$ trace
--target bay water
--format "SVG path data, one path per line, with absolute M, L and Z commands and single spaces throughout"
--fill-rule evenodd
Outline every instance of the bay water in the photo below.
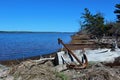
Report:
M 57 39 L 60 38 L 62 39 L 64 43 L 69 43 L 71 40 L 71 35 L 73 35 L 73 33 L 46 33 L 48 32 L 44 33 L 46 32 L 42 33 L 43 32 L 39 33 L 0 33 L 0 61 L 9 60 L 13 60 L 25 58 L 31 57 L 38 56 L 46 54 L 49 54 L 54 52 L 61 48 L 60 44 L 59 46 L 58 43 Z

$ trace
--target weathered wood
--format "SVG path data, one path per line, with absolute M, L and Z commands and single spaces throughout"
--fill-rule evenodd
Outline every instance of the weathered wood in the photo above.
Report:
M 76 40 L 86 40 L 90 39 L 89 35 L 75 35 L 71 37 L 73 38 L 71 39 Z
M 69 47 L 69 49 L 74 50 L 79 50 L 85 48 L 89 48 L 93 49 L 98 47 L 98 46 L 91 44 L 66 44 L 67 47 Z
M 63 43 L 61 39 L 58 39 L 58 42 L 62 44 L 68 51 L 79 63 L 80 64 L 82 65 L 82 63 L 72 51 Z
M 72 39 L 71 44 L 95 44 L 95 41 L 91 40 L 73 40 Z
M 54 60 L 54 56 L 53 58 L 41 58 L 38 60 L 33 60 L 33 62 L 37 62 L 49 60 Z

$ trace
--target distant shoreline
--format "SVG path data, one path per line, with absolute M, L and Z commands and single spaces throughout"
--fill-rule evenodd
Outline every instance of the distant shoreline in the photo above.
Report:
M 0 33 L 77 33 L 75 32 L 39 32 L 35 31 L 37 32 L 33 31 L 0 31 Z

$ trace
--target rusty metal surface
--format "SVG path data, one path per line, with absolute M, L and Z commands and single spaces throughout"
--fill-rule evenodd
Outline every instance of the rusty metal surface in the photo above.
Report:
M 82 63 L 72 51 L 63 43 L 61 39 L 58 39 L 58 43 L 61 43 L 68 51 L 79 63 L 80 64 L 82 65 Z
M 85 63 L 82 63 L 77 57 L 71 50 L 70 48 L 69 50 L 69 47 L 63 43 L 61 39 L 58 39 L 58 43 L 60 44 L 61 43 L 70 54 L 77 60 L 80 65 L 78 65 L 71 63 L 72 64 L 67 64 L 67 68 L 72 69 L 82 69 L 86 68 L 87 64 L 88 66 L 88 61 L 87 56 L 83 53 Z M 84 48 L 82 48 L 83 50 L 84 53 Z M 83 66 L 80 66 L 81 65 Z
M 86 68 L 88 64 L 88 60 L 86 55 L 84 54 L 83 54 L 85 58 L 84 57 L 85 63 L 82 63 L 82 66 L 71 63 L 72 64 L 67 64 L 67 68 L 70 69 L 77 69 L 75 70 L 85 69 Z

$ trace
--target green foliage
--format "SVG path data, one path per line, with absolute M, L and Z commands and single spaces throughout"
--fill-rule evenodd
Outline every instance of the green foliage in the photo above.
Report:
M 68 80 L 68 75 L 67 77 L 64 73 L 60 72 L 56 72 L 56 76 L 60 78 L 62 79 L 60 80 Z
M 117 18 L 117 22 L 120 22 L 120 4 L 116 4 L 115 6 L 116 10 L 113 12 L 116 14 Z
M 114 25 L 116 29 L 116 31 L 115 31 L 117 35 L 120 35 L 120 3 L 118 4 L 116 4 L 115 7 L 116 8 L 114 12 L 115 13 L 117 17 L 117 21 L 115 22 L 118 22 Z
M 102 36 L 104 32 L 104 18 L 102 14 L 101 13 L 97 13 L 93 15 L 94 14 L 90 14 L 92 13 L 86 8 L 84 10 L 86 11 L 83 13 L 81 18 L 83 18 L 84 22 L 83 20 L 83 25 L 81 26 L 83 26 L 86 31 L 87 29 L 87 33 L 93 34 L 97 36 Z
M 104 16 L 100 13 L 93 14 L 88 10 L 90 9 L 86 8 L 84 9 L 84 13 L 82 13 L 82 17 L 80 18 L 84 19 L 82 21 L 82 26 L 81 24 L 82 30 L 80 30 L 86 33 L 91 34 L 95 36 L 100 38 L 101 37 L 104 35 L 108 36 L 112 36 L 115 35 L 116 37 L 116 35 L 120 36 L 120 4 L 116 4 L 115 6 L 116 8 L 114 12 L 116 14 L 117 18 L 117 23 L 115 22 L 109 22 L 105 23 L 104 20 Z
M 116 23 L 114 22 L 106 22 L 105 26 L 104 24 L 105 35 L 107 36 L 111 36 L 115 33 L 116 29 L 116 25 L 115 27 Z

